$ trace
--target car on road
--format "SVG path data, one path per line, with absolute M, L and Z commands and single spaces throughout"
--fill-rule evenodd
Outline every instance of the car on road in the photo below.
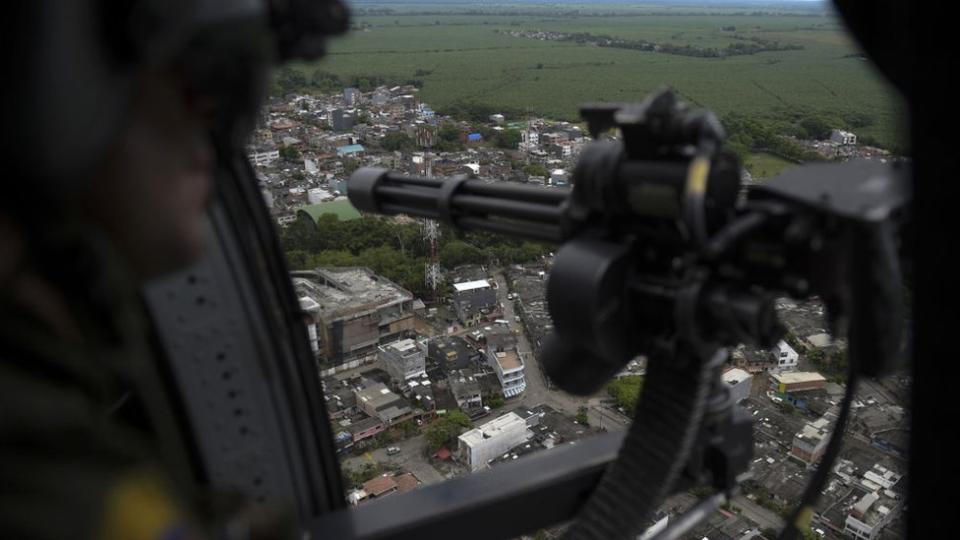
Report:
M 388 447 L 385 453 L 389 456 L 395 455 L 400 453 L 401 452 L 400 448 L 396 447 Z

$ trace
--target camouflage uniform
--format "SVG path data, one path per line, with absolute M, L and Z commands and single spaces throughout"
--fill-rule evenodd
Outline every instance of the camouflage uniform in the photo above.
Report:
M 65 339 L 48 324 L 9 298 L 9 291 L 0 293 L 0 536 L 7 538 L 191 538 L 179 505 L 162 471 L 190 470 L 172 449 L 178 442 L 171 415 L 164 414 L 163 391 L 150 350 L 150 330 L 134 279 L 105 239 L 94 233 L 73 231 L 48 237 L 45 251 L 32 257 L 31 267 L 56 284 L 82 337 L 77 341 Z

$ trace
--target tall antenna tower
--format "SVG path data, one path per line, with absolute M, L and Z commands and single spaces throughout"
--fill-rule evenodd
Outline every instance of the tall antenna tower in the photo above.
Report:
M 437 242 L 440 235 L 439 227 L 437 221 L 426 219 L 422 223 L 422 233 L 428 247 L 428 256 L 425 266 L 425 278 L 426 284 L 431 291 L 432 295 L 431 301 L 435 303 L 437 300 L 437 289 L 442 277 L 437 252 Z

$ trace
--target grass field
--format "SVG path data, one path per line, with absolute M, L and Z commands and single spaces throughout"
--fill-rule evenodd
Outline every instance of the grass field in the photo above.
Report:
M 766 153 L 756 153 L 751 155 L 745 160 L 744 165 L 754 178 L 759 180 L 773 177 L 778 175 L 785 170 L 796 165 L 796 164 L 772 154 Z
M 856 129 L 859 136 L 871 138 L 885 145 L 897 145 L 903 105 L 856 50 L 833 15 L 818 12 L 814 15 L 664 15 L 646 5 L 646 10 L 620 4 L 609 9 L 620 11 L 617 16 L 558 15 L 547 9 L 506 14 L 508 10 L 491 7 L 489 13 L 467 14 L 464 6 L 432 4 L 428 6 L 386 6 L 397 13 L 355 16 L 354 22 L 364 28 L 332 42 L 329 55 L 317 65 L 299 66 L 308 76 L 317 67 L 345 78 L 357 75 L 378 75 L 400 80 L 415 78 L 422 81 L 421 99 L 437 108 L 459 102 L 472 102 L 562 119 L 577 120 L 577 104 L 592 101 L 634 101 L 660 86 L 669 85 L 694 104 L 709 107 L 722 114 L 736 111 L 774 122 L 806 114 L 820 114 L 841 118 L 848 114 L 867 115 L 872 123 Z M 722 58 L 702 58 L 507 36 L 497 31 L 540 30 L 570 33 L 577 32 L 700 47 L 723 47 L 739 39 L 755 37 L 804 46 L 803 50 L 766 52 Z

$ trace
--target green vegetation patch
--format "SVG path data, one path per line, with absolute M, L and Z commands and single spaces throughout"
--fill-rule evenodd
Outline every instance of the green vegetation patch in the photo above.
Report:
M 361 29 L 331 43 L 330 55 L 317 64 L 295 66 L 308 82 L 319 68 L 315 88 L 328 87 L 333 75 L 343 82 L 383 81 L 390 84 L 416 80 L 421 89 L 419 98 L 441 112 L 463 104 L 478 105 L 506 114 L 508 123 L 536 116 L 577 121 L 579 104 L 597 101 L 636 101 L 657 88 L 670 85 L 692 104 L 711 108 L 723 116 L 736 112 L 777 126 L 788 114 L 817 115 L 840 120 L 833 128 L 853 128 L 845 119 L 870 116 L 853 130 L 861 139 L 892 149 L 903 145 L 901 120 L 906 107 L 863 56 L 832 13 L 810 9 L 801 15 L 686 7 L 678 14 L 620 7 L 617 14 L 603 13 L 616 9 L 610 6 L 584 7 L 579 12 L 560 15 L 549 10 L 512 10 L 502 7 L 491 13 L 465 13 L 464 6 L 436 4 L 419 8 L 397 9 L 388 15 L 358 15 L 354 22 Z M 755 53 L 701 57 L 604 46 L 588 42 L 541 40 L 509 34 L 534 30 L 610 37 L 633 43 L 655 43 L 675 50 L 699 52 L 749 50 Z
M 757 179 L 764 179 L 773 177 L 778 175 L 787 169 L 796 165 L 796 164 L 773 154 L 761 152 L 752 154 L 745 160 L 744 165 L 747 170 Z
M 340 221 L 347 221 L 360 218 L 362 214 L 347 200 L 343 199 L 305 206 L 299 209 L 300 212 L 304 212 L 314 221 L 318 220 L 323 214 L 335 214 Z
M 619 377 L 607 385 L 607 393 L 617 401 L 618 406 L 622 407 L 627 410 L 631 415 L 634 410 L 642 389 L 644 380 L 643 376 L 637 375 L 628 375 L 630 376 Z

